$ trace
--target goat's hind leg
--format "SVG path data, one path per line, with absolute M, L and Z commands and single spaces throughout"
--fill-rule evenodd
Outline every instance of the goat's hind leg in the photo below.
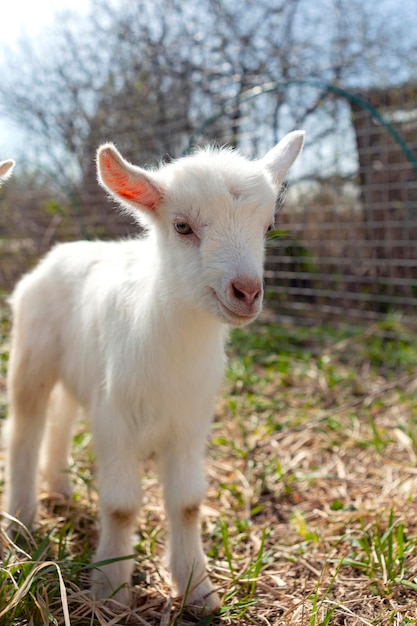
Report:
M 39 359 L 40 355 L 36 358 L 30 346 L 22 346 L 18 344 L 13 347 L 10 361 L 8 382 L 10 405 L 10 414 L 6 423 L 5 433 L 7 450 L 6 455 L 6 492 L 4 509 L 11 515 L 19 519 L 24 525 L 29 526 L 35 517 L 37 502 L 38 468 L 39 452 L 44 430 L 48 402 L 51 389 L 53 385 L 53 373 L 45 368 Z
M 46 488 L 51 495 L 58 495 L 68 498 L 71 494 L 71 489 L 69 473 L 71 444 L 74 424 L 79 411 L 79 404 L 60 382 L 52 390 L 48 407 L 45 435 L 41 450 L 41 473 Z

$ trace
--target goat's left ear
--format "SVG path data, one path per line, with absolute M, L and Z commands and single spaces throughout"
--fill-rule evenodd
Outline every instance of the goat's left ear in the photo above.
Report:
M 154 213 L 158 209 L 163 197 L 163 192 L 159 185 L 151 173 L 126 161 L 117 150 L 114 145 L 109 143 L 103 145 L 98 149 L 97 156 L 97 173 L 99 183 L 119 201 L 126 208 L 133 208 L 142 210 L 146 213 Z
M 278 192 L 291 166 L 294 162 L 301 151 L 304 143 L 305 131 L 297 130 L 286 135 L 275 147 L 271 149 L 261 161 L 264 167 L 272 178 L 273 184 Z

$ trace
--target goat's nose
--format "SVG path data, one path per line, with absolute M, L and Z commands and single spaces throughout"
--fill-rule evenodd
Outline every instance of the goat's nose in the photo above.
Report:
M 250 278 L 243 278 L 241 279 L 236 279 L 231 282 L 231 291 L 234 297 L 238 300 L 247 304 L 252 304 L 259 298 L 262 293 L 262 283 L 258 280 Z

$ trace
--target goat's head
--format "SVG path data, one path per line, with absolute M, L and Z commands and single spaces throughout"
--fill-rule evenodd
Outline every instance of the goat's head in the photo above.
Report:
M 264 241 L 267 232 L 273 225 L 277 194 L 289 169 L 301 150 L 305 137 L 301 130 L 289 134 L 261 160 L 249 161 L 235 151 L 228 149 L 205 149 L 161 167 L 158 171 L 147 171 L 126 162 L 112 144 L 105 144 L 98 151 L 98 178 L 103 187 L 127 210 L 135 215 L 143 225 L 154 233 L 160 252 L 161 264 L 169 291 L 186 300 L 194 307 L 203 308 L 229 325 L 242 326 L 253 320 L 261 312 L 263 296 Z
M 7 179 L 11 175 L 15 162 L 12 160 L 8 160 L 4 161 L 0 161 L 0 184 Z

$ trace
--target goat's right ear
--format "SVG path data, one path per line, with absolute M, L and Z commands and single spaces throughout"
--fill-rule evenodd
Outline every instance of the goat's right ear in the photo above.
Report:
M 99 183 L 125 207 L 132 207 L 150 212 L 155 212 L 158 208 L 163 198 L 163 194 L 162 190 L 152 176 L 146 171 L 126 161 L 117 150 L 113 144 L 104 144 L 98 149 L 97 156 L 97 173 Z
M 0 162 L 0 181 L 3 181 L 7 179 L 11 175 L 15 162 L 12 160 L 8 160 Z

